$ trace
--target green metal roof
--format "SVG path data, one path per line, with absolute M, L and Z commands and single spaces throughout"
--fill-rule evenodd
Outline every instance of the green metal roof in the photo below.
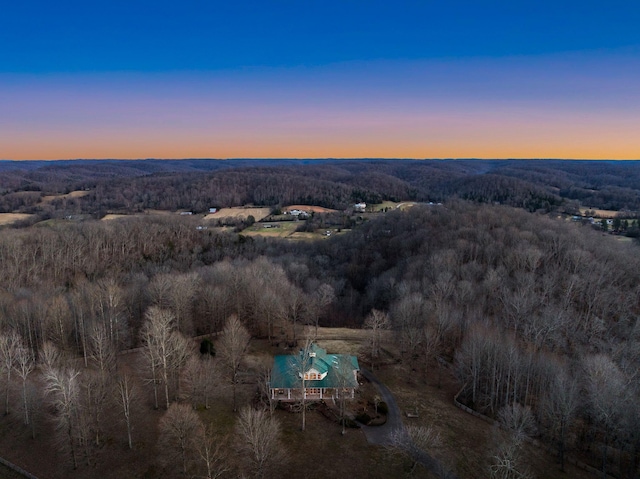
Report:
M 343 387 L 357 387 L 357 382 L 353 370 L 359 371 L 357 356 L 334 354 L 327 354 L 326 350 L 317 346 L 315 343 L 311 345 L 311 352 L 315 353 L 315 357 L 310 357 L 307 370 L 314 369 L 322 374 L 328 373 L 322 380 L 305 380 L 305 387 L 312 388 L 330 388 L 339 387 L 341 384 L 338 367 L 341 361 L 346 359 L 351 366 L 351 372 L 346 375 Z M 279 355 L 274 357 L 274 363 L 271 375 L 271 388 L 301 388 L 301 380 L 297 375 L 294 369 L 293 362 L 297 360 L 295 355 Z M 302 351 L 296 354 L 301 355 Z

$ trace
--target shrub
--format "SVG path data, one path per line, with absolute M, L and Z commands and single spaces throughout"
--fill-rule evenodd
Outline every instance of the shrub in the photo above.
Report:
M 201 341 L 200 348 L 200 353 L 203 355 L 210 354 L 208 355 L 214 356 L 216 355 L 216 351 L 214 345 L 209 339 L 206 338 Z
M 361 423 L 366 425 L 371 421 L 371 417 L 365 412 L 361 412 L 363 413 L 359 413 L 356 417 L 356 420 Z

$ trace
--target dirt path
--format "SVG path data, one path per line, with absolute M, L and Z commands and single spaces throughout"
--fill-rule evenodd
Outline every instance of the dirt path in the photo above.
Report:
M 387 422 L 381 426 L 362 426 L 363 431 L 369 443 L 373 444 L 386 446 L 391 445 L 391 433 L 396 430 L 404 430 L 401 412 L 393 395 L 389 389 L 382 383 L 367 369 L 361 368 L 360 373 L 375 386 L 388 407 Z M 406 448 L 406 452 L 417 462 L 421 464 L 430 472 L 443 479 L 459 479 L 456 475 L 448 471 L 433 457 L 410 441 Z

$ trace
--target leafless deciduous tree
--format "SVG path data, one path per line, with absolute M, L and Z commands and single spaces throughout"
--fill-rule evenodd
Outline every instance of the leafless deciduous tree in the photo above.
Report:
M 49 368 L 44 373 L 44 379 L 46 383 L 45 391 L 51 398 L 52 404 L 56 410 L 56 428 L 61 437 L 60 443 L 63 449 L 67 451 L 71 457 L 73 468 L 77 468 L 78 464 L 78 452 L 76 442 L 76 438 L 80 425 L 80 397 L 79 372 L 73 369 Z
M 129 449 L 133 449 L 132 434 L 132 411 L 138 400 L 138 390 L 132 378 L 128 374 L 124 373 L 119 376 L 116 383 L 116 388 L 114 398 L 122 413 L 127 431 L 127 436 Z
M 577 411 L 579 404 L 579 388 L 577 380 L 573 377 L 562 367 L 558 366 L 553 380 L 551 381 L 550 386 L 542 402 L 541 408 L 543 417 L 549 425 L 549 432 L 551 436 L 557 443 L 558 455 L 562 472 L 564 471 L 565 463 L 565 455 L 568 433 Z
M 492 479 L 533 479 L 534 476 L 531 473 L 522 463 L 522 459 L 521 448 L 523 439 L 512 435 L 508 439 L 500 444 L 492 458 L 492 462 L 489 468 L 489 474 Z
M 319 322 L 325 309 L 335 300 L 335 293 L 333 288 L 330 284 L 322 283 L 311 295 L 307 307 L 308 314 L 312 324 L 315 326 L 315 335 L 317 338 L 318 332 Z
M 0 334 L 0 372 L 3 376 L 5 389 L 5 415 L 8 415 L 10 411 L 10 404 L 11 376 L 16 362 L 18 349 L 21 345 L 20 337 L 16 333 L 12 332 L 8 334 Z
M 387 313 L 373 309 L 365 320 L 364 326 L 371 331 L 369 341 L 371 357 L 371 368 L 374 369 L 376 360 L 380 359 L 380 352 L 383 332 L 390 327 L 390 321 Z
M 411 426 L 401 427 L 394 430 L 390 433 L 389 444 L 393 451 L 412 459 L 413 463 L 411 470 L 412 472 L 418 464 L 418 459 L 423 452 L 439 446 L 441 442 L 439 434 L 429 427 L 410 425 Z
M 607 478 L 607 454 L 612 434 L 618 425 L 622 414 L 621 405 L 624 399 L 626 382 L 622 373 L 618 367 L 608 356 L 600 354 L 588 357 L 584 360 L 587 377 L 587 389 L 591 413 L 602 432 L 602 459 L 601 470 L 603 479 Z
M 180 462 L 183 474 L 187 474 L 197 452 L 197 444 L 201 440 L 203 427 L 201 420 L 189 404 L 172 403 L 161 419 L 159 425 L 160 434 L 159 441 L 159 446 L 163 454 L 163 463 L 169 464 L 177 458 Z
M 201 460 L 205 467 L 205 473 L 204 477 L 207 479 L 216 479 L 229 471 L 229 469 L 223 449 L 223 444 L 226 440 L 220 441 L 209 427 L 205 427 L 201 437 L 197 444 L 197 451 Z
M 178 370 L 184 366 L 189 352 L 189 344 L 181 334 L 174 329 L 174 317 L 170 312 L 154 306 L 149 308 L 145 314 L 146 320 L 142 330 L 143 354 L 151 375 L 149 381 L 153 384 L 155 408 L 158 408 L 158 394 L 157 389 L 158 383 L 163 384 L 164 397 L 167 410 L 170 404 L 169 384 L 171 379 L 178 380 Z
M 498 411 L 498 419 L 501 425 L 512 434 L 519 438 L 531 436 L 535 434 L 536 430 L 536 425 L 535 418 L 531 410 L 531 408 L 523 406 L 517 403 L 513 403 L 513 404 L 505 406 Z
M 98 287 L 95 292 L 95 302 L 97 309 L 98 319 L 105 325 L 107 332 L 109 338 L 116 349 L 127 343 L 126 330 L 124 322 L 124 311 L 123 294 L 122 289 L 114 278 L 108 278 L 98 281 Z
M 218 351 L 228 380 L 232 387 L 233 405 L 233 412 L 237 411 L 236 396 L 236 387 L 239 381 L 239 374 L 241 366 L 249 344 L 250 336 L 247 330 L 239 319 L 235 315 L 228 318 L 221 337 L 218 344 Z
M 196 355 L 191 355 L 184 369 L 184 378 L 189 390 L 188 395 L 194 408 L 201 404 L 204 405 L 205 409 L 209 409 L 209 401 L 215 384 L 217 361 L 216 363 L 208 353 L 199 357 Z
M 335 379 L 336 388 L 340 406 L 340 411 L 342 426 L 342 434 L 346 434 L 346 405 L 347 395 L 350 395 L 350 388 L 355 380 L 354 375 L 354 368 L 348 356 L 344 355 L 339 355 L 337 363 L 332 365 L 332 370 L 329 374 L 334 375 Z
M 313 358 L 311 357 L 312 347 L 312 341 L 308 337 L 304 342 L 302 349 L 297 354 L 291 355 L 288 359 L 289 372 L 293 377 L 295 383 L 299 384 L 301 391 L 300 401 L 302 413 L 302 421 L 301 430 L 304 431 L 306 427 L 306 385 L 307 379 L 306 374 L 309 370 L 312 364 Z
M 27 383 L 29 376 L 35 367 L 35 361 L 31 352 L 27 347 L 20 343 L 16 350 L 16 361 L 15 368 L 16 372 L 22 381 L 22 398 L 23 420 L 25 425 L 29 425 L 30 421 L 29 410 L 30 412 Z
M 107 377 L 112 373 L 116 366 L 116 360 L 114 344 L 111 340 L 106 325 L 95 325 L 92 329 L 88 343 L 89 355 L 97 370 L 102 376 Z
M 254 409 L 246 405 L 241 411 L 237 425 L 238 435 L 242 444 L 242 448 L 250 462 L 249 472 L 252 477 L 261 478 L 268 477 L 276 465 L 282 464 L 287 457 L 280 439 L 280 425 L 276 419 L 264 411 Z

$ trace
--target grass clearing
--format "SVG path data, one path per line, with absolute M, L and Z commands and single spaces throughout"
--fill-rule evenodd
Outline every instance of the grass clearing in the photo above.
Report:
M 254 217 L 255 221 L 259 221 L 268 216 L 271 212 L 271 208 L 265 207 L 233 207 L 229 208 L 222 208 L 214 213 L 205 215 L 205 220 L 211 221 L 226 218 L 246 219 L 250 216 Z
M 317 213 L 330 213 L 337 212 L 338 210 L 326 208 L 324 207 L 312 205 L 291 205 L 282 208 L 282 211 L 287 211 L 295 210 L 304 211 L 310 213 L 312 212 Z
M 29 218 L 35 215 L 30 214 L 20 213 L 0 213 L 0 226 L 5 225 L 9 225 Z
M 293 234 L 300 223 L 295 221 L 282 221 L 280 222 L 257 223 L 243 230 L 242 234 L 248 236 L 260 236 L 282 238 L 286 238 Z
M 77 190 L 71 192 L 67 194 L 55 195 L 49 195 L 42 197 L 42 202 L 49 203 L 57 199 L 76 198 L 87 196 L 91 192 L 84 190 Z
M 619 215 L 619 211 L 614 210 L 592 209 L 593 208 L 580 207 L 579 210 L 584 217 L 587 211 L 594 213 L 589 215 L 594 217 L 601 218 L 614 218 Z

